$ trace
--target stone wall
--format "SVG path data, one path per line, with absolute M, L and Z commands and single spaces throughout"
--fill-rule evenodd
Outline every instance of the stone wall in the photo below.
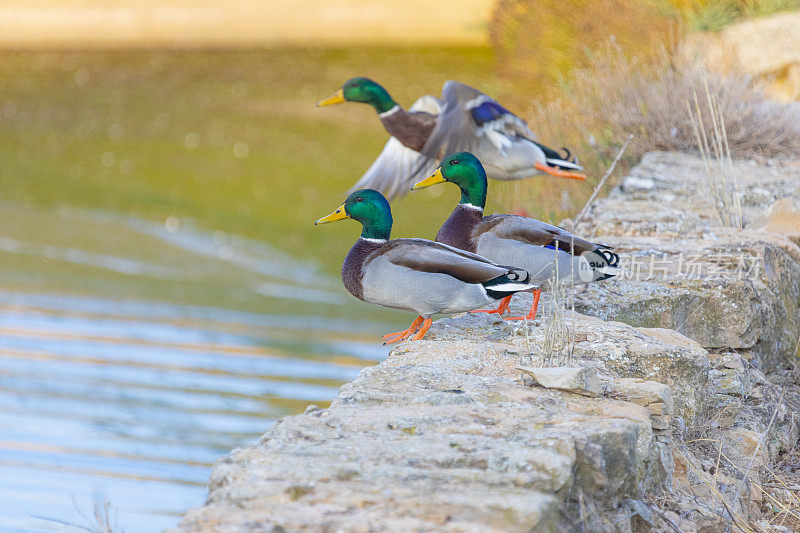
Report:
M 621 278 L 563 295 L 567 305 L 560 320 L 545 294 L 539 318 L 529 324 L 503 322 L 494 316 L 470 315 L 436 321 L 427 340 L 398 344 L 383 363 L 364 369 L 356 380 L 342 387 L 329 409 L 308 408 L 304 415 L 282 418 L 254 445 L 231 453 L 213 468 L 207 504 L 186 514 L 177 531 L 408 531 L 722 531 L 732 523 L 745 530 L 780 530 L 776 524 L 793 528 L 797 495 L 781 486 L 797 482 L 798 396 L 796 365 L 800 323 L 798 305 L 800 286 L 800 162 L 735 163 L 746 229 L 735 230 L 719 225 L 701 161 L 682 154 L 650 153 L 608 197 L 598 201 L 577 231 L 614 246 L 623 258 Z M 517 295 L 511 311 L 523 314 L 531 299 Z

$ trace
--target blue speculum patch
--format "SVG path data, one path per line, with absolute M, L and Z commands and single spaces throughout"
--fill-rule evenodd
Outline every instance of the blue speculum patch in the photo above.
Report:
M 473 119 L 478 126 L 482 126 L 484 124 L 495 120 L 506 114 L 510 114 L 509 111 L 497 103 L 489 101 L 491 102 L 486 102 L 470 110 L 471 115 Z

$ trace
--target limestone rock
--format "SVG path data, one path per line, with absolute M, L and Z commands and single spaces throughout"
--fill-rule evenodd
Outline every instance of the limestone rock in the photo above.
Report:
M 729 395 L 742 397 L 749 392 L 749 385 L 747 381 L 747 375 L 743 370 L 731 369 L 721 369 L 710 371 L 710 377 L 713 387 L 720 393 Z
M 522 385 L 513 357 L 487 343 L 424 341 L 396 348 L 384 364 L 364 370 L 354 382 L 342 388 L 331 408 L 280 420 L 255 446 L 238 452 L 215 467 L 209 501 L 215 512 L 190 514 L 181 526 L 185 530 L 201 530 L 209 526 L 212 515 L 216 527 L 232 531 L 247 531 L 253 523 L 292 530 L 316 527 L 352 529 L 385 523 L 391 529 L 479 530 L 484 529 L 556 531 L 561 503 L 574 483 L 592 497 L 614 503 L 636 494 L 640 412 L 619 410 L 615 401 L 580 397 L 568 404 L 554 401 L 549 390 Z M 597 409 L 604 410 L 609 416 L 596 417 Z
M 653 402 L 674 408 L 668 389 L 646 381 L 627 380 L 626 375 L 655 372 L 676 379 L 691 373 L 694 382 L 709 370 L 705 349 L 673 332 L 641 331 L 623 324 L 576 316 L 576 331 L 596 342 L 583 341 L 575 356 L 582 365 L 570 368 L 524 367 L 546 388 L 527 385 L 520 370 L 528 347 L 517 326 L 485 327 L 487 318 L 471 317 L 436 321 L 429 340 L 397 345 L 383 363 L 363 370 L 356 380 L 342 387 L 330 408 L 280 420 L 256 445 L 236 453 L 214 468 L 207 510 L 188 515 L 182 526 L 183 531 L 202 530 L 213 519 L 220 530 L 245 531 L 254 523 L 293 530 L 320 524 L 332 529 L 382 523 L 398 528 L 470 530 L 491 527 L 506 530 L 550 530 L 562 526 L 560 508 L 572 492 L 578 490 L 610 509 L 639 494 L 639 487 L 671 485 L 668 450 L 654 438 L 653 427 L 669 427 L 668 414 L 652 417 L 645 406 L 604 397 L 600 380 L 621 380 L 649 393 Z M 527 339 L 542 339 L 544 332 L 542 325 L 533 325 Z M 491 487 L 493 499 L 482 498 L 480 487 Z
M 588 367 L 518 367 L 519 370 L 533 378 L 534 384 L 550 389 L 556 389 L 586 395 L 596 396 L 603 394 L 603 387 L 598 377 L 597 369 Z
M 689 423 L 695 418 L 699 404 L 698 399 L 707 385 L 709 368 L 708 353 L 697 343 L 674 331 L 657 328 L 635 328 L 620 322 L 607 322 L 594 317 L 565 312 L 565 320 L 573 335 L 572 365 L 597 368 L 602 382 L 617 378 L 634 378 L 658 382 L 672 388 L 674 395 L 675 411 Z M 439 343 L 447 339 L 461 339 L 468 338 L 472 341 L 493 342 L 487 345 L 497 352 L 506 354 L 504 365 L 523 366 L 527 368 L 543 366 L 540 355 L 544 343 L 545 333 L 544 321 L 539 319 L 527 329 L 519 323 L 506 323 L 495 325 L 485 315 L 477 314 L 458 318 L 438 320 L 429 334 L 434 344 L 417 343 L 413 348 L 400 346 L 391 352 L 390 363 L 419 362 L 418 355 L 426 358 L 432 356 L 430 350 L 444 345 Z M 531 304 L 530 295 L 518 295 L 511 302 L 512 313 L 520 312 Z M 544 293 L 540 305 L 544 317 L 550 304 L 549 296 Z M 443 354 L 434 357 L 449 365 L 454 364 L 450 356 Z M 457 363 L 462 366 L 472 364 L 470 359 Z M 493 324 L 489 330 L 481 324 Z M 488 368 L 484 363 L 475 367 Z M 551 369 L 544 372 L 559 372 Z
M 769 450 L 759 434 L 751 430 L 740 427 L 736 427 L 724 432 L 720 441 L 723 446 L 723 452 L 733 461 L 739 465 L 744 469 L 749 465 L 758 468 L 763 468 L 770 464 Z
M 631 378 L 624 378 L 611 381 L 609 388 L 615 392 L 622 395 L 632 402 L 649 408 L 652 405 L 656 405 L 659 412 L 653 414 L 672 414 L 674 411 L 674 403 L 672 395 L 672 391 L 669 386 L 653 381 Z
M 745 162 L 736 162 L 735 170 L 743 199 L 743 217 L 748 228 L 743 231 L 723 227 L 716 221 L 700 159 L 672 153 L 648 153 L 620 187 L 594 204 L 590 216 L 576 229 L 583 234 L 592 234 L 621 253 L 621 276 L 607 282 L 589 285 L 576 292 L 576 311 L 641 327 L 656 327 L 676 330 L 707 348 L 728 348 L 753 351 L 765 371 L 785 367 L 793 354 L 800 326 L 800 247 L 783 233 L 769 232 L 763 219 L 765 210 L 783 198 L 800 197 L 800 163 L 783 161 L 766 173 Z M 776 212 L 787 212 L 786 202 L 775 208 Z M 638 185 L 644 178 L 653 185 L 643 188 Z
M 664 430 L 669 429 L 670 425 L 670 417 L 667 415 L 651 415 L 650 417 L 651 423 L 653 428 L 659 430 Z

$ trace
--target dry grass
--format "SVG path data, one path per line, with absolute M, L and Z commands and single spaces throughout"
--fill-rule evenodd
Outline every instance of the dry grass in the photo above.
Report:
M 610 177 L 613 173 L 617 165 L 624 154 L 628 146 L 634 138 L 634 134 L 629 134 L 625 142 L 620 149 L 611 164 L 595 187 L 592 193 L 584 205 L 582 209 L 578 212 L 577 216 L 573 219 L 571 228 L 574 232 L 575 227 L 580 223 L 599 193 L 603 188 Z
M 574 338 L 575 302 L 575 286 L 563 281 L 559 282 L 559 264 L 555 256 L 551 264 L 552 272 L 550 278 L 542 287 L 546 295 L 540 303 L 538 311 L 538 316 L 546 315 L 544 319 L 544 334 L 541 338 L 537 335 L 535 340 L 531 337 L 530 324 L 527 319 L 521 324 L 525 335 L 524 348 L 520 361 L 521 366 L 534 365 L 538 367 L 549 367 L 568 366 L 573 362 L 575 342 Z M 574 264 L 570 264 L 572 278 L 576 277 Z M 523 383 L 528 383 L 529 379 L 523 371 L 522 376 Z M 567 313 L 569 309 L 571 312 L 568 319 Z
M 705 163 L 705 168 L 709 187 L 720 223 L 724 226 L 741 229 L 743 217 L 740 192 L 737 183 L 729 146 L 725 121 L 717 98 L 711 94 L 706 85 L 706 120 L 700 105 L 697 93 L 694 94 L 694 107 L 687 102 L 688 110 L 696 140 L 697 146 Z M 706 122 L 710 124 L 713 135 L 709 138 L 706 134 L 708 127 Z
M 702 94 L 706 85 L 717 100 L 724 118 L 732 158 L 771 158 L 800 152 L 800 113 L 766 98 L 762 87 L 744 74 L 721 75 L 709 72 L 695 59 L 675 52 L 686 28 L 711 25 L 716 27 L 737 18 L 762 15 L 790 8 L 800 0 L 564 0 L 499 0 L 489 29 L 497 56 L 499 74 L 509 83 L 498 95 L 510 108 L 521 112 L 545 144 L 556 147 L 566 146 L 578 155 L 594 185 L 630 133 L 636 137 L 616 171 L 620 176 L 648 150 L 696 151 L 696 141 L 685 103 L 696 92 Z M 573 215 L 591 194 L 591 187 L 545 178 L 496 186 L 492 195 L 501 199 L 504 209 L 525 209 L 529 215 L 555 222 Z M 724 22 L 697 22 L 712 19 L 725 12 Z M 713 137 L 710 124 L 705 133 Z M 614 175 L 605 189 L 614 185 Z
M 558 258 L 554 256 L 551 266 L 552 272 L 550 279 L 542 287 L 547 296 L 546 306 L 540 304 L 539 315 L 546 314 L 544 332 L 541 343 L 537 343 L 535 352 L 537 356 L 534 360 L 528 320 L 524 322 L 526 352 L 521 364 L 534 364 L 540 367 L 554 367 L 570 365 L 573 360 L 575 343 L 573 322 L 575 315 L 575 294 L 574 285 L 558 280 L 564 273 L 559 271 Z M 570 278 L 576 278 L 574 263 L 570 263 Z M 567 318 L 567 310 L 572 312 Z
M 708 91 L 716 98 L 726 119 L 727 133 L 732 156 L 736 158 L 777 157 L 800 150 L 800 132 L 797 115 L 789 112 L 786 106 L 769 100 L 751 78 L 743 74 L 723 75 L 710 72 L 689 58 L 676 58 L 663 48 L 656 61 L 650 62 L 627 58 L 618 47 L 610 47 L 589 68 L 576 72 L 574 80 L 568 87 L 564 103 L 578 108 L 586 129 L 594 126 L 596 138 L 602 142 L 624 137 L 624 132 L 636 135 L 634 150 L 669 150 L 692 151 L 696 149 L 694 132 L 689 117 L 685 114 L 686 102 L 693 94 Z M 708 124 L 706 134 L 711 137 L 714 128 Z
M 673 441 L 673 453 L 682 457 L 686 467 L 691 473 L 676 474 L 675 491 L 665 497 L 659 496 L 657 504 L 677 510 L 691 508 L 697 513 L 721 518 L 731 527 L 731 531 L 777 531 L 769 526 L 782 525 L 795 532 L 800 521 L 800 473 L 796 443 L 789 449 L 775 449 L 775 438 L 787 427 L 791 427 L 798 411 L 797 398 L 797 384 L 793 383 L 780 385 L 773 383 L 765 386 L 763 399 L 745 398 L 744 408 L 736 413 L 722 413 L 720 409 L 704 409 L 687 430 L 684 440 Z M 737 417 L 737 425 L 751 429 L 760 434 L 755 445 L 747 452 L 730 447 L 724 429 L 727 425 L 724 418 Z M 772 461 L 761 462 L 757 457 L 762 450 Z M 760 507 L 760 512 L 755 514 L 751 512 L 754 506 Z
M 734 531 L 753 532 L 769 531 L 766 524 L 790 527 L 800 523 L 800 497 L 797 493 L 797 487 L 793 486 L 790 479 L 769 466 L 763 465 L 758 468 L 754 467 L 753 460 L 758 448 L 753 453 L 746 464 L 740 459 L 734 459 L 723 452 L 723 442 L 714 438 L 697 438 L 677 444 L 676 452 L 695 459 L 686 461 L 688 468 L 693 472 L 694 478 L 704 484 L 711 497 L 690 487 L 689 494 L 683 494 L 699 505 L 695 510 L 703 510 L 710 514 L 721 517 L 730 525 L 735 527 Z M 753 496 L 743 497 L 745 487 L 758 493 L 763 501 L 761 505 L 765 512 L 760 522 L 755 521 L 746 514 L 740 500 L 751 500 Z M 706 473 L 694 463 L 699 457 L 716 458 L 713 474 Z M 720 469 L 740 479 L 738 484 L 728 486 L 717 479 Z M 667 503 L 672 498 L 681 496 L 678 492 L 660 503 Z M 768 427 L 758 444 L 763 446 Z
M 545 367 L 567 366 L 572 363 L 574 348 L 574 329 L 571 321 L 575 319 L 573 314 L 567 322 L 566 311 L 569 305 L 574 313 L 574 287 L 556 281 L 558 274 L 558 264 L 554 262 L 556 266 L 553 279 L 550 283 L 548 293 L 550 297 L 545 324 L 544 336 L 541 354 L 540 366 Z
M 690 58 L 678 58 L 662 45 L 654 60 L 627 57 L 620 47 L 612 44 L 594 56 L 589 66 L 576 70 L 548 104 L 536 104 L 525 117 L 546 144 L 569 147 L 578 154 L 590 177 L 597 179 L 610 164 L 619 147 L 631 133 L 635 137 L 620 166 L 622 172 L 645 152 L 655 150 L 696 152 L 697 144 L 691 118 L 686 112 L 686 103 L 695 93 L 702 94 L 707 90 L 718 103 L 719 112 L 725 117 L 726 136 L 731 158 L 776 158 L 800 153 L 800 114 L 796 110 L 768 99 L 760 86 L 747 76 L 738 74 L 724 76 L 709 72 Z M 533 183 L 519 182 L 510 184 L 502 192 L 506 207 L 514 209 L 521 204 L 528 208 L 531 215 L 553 220 L 573 214 L 591 193 L 591 189 L 543 179 Z M 701 133 L 710 139 L 714 137 L 714 124 L 707 120 Z
M 93 509 L 91 514 L 85 512 L 81 510 L 73 497 L 73 504 L 78 515 L 83 519 L 84 523 L 82 524 L 59 519 L 40 516 L 35 517 L 47 522 L 61 526 L 63 529 L 69 531 L 82 531 L 88 533 L 122 533 L 123 531 L 119 525 L 117 511 L 114 507 L 104 496 L 96 495 L 94 500 Z

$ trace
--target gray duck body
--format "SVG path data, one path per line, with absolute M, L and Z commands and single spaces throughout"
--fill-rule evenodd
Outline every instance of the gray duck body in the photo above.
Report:
M 498 104 L 495 100 L 476 89 L 455 81 L 447 81 L 443 86 L 441 98 L 425 94 L 406 111 L 398 105 L 378 116 L 391 137 L 380 155 L 349 192 L 362 188 L 371 188 L 383 193 L 390 199 L 406 194 L 411 186 L 432 171 L 441 159 L 454 152 L 467 151 L 474 153 L 483 163 L 490 179 L 511 180 L 528 178 L 543 173 L 535 167 L 538 164 L 560 169 L 581 170 L 581 166 L 568 153 L 563 155 L 537 142 L 536 137 L 524 121 Z
M 559 282 L 566 282 L 573 285 L 587 283 L 613 276 L 618 257 L 603 246 L 582 239 L 559 227 L 527 217 L 504 214 L 483 217 L 481 211 L 460 203 L 442 226 L 436 236 L 437 241 L 476 253 L 492 261 L 525 269 L 531 276 L 531 283 L 541 286 L 550 282 L 557 270 Z M 569 252 L 574 249 L 574 255 Z
M 421 239 L 396 239 L 387 241 L 359 238 L 348 253 L 342 265 L 342 280 L 348 291 L 361 300 L 382 306 L 413 311 L 425 318 L 438 314 L 451 314 L 471 311 L 496 302 L 507 295 L 534 288 L 527 281 L 529 276 L 524 270 L 499 265 L 475 254 L 443 244 Z

